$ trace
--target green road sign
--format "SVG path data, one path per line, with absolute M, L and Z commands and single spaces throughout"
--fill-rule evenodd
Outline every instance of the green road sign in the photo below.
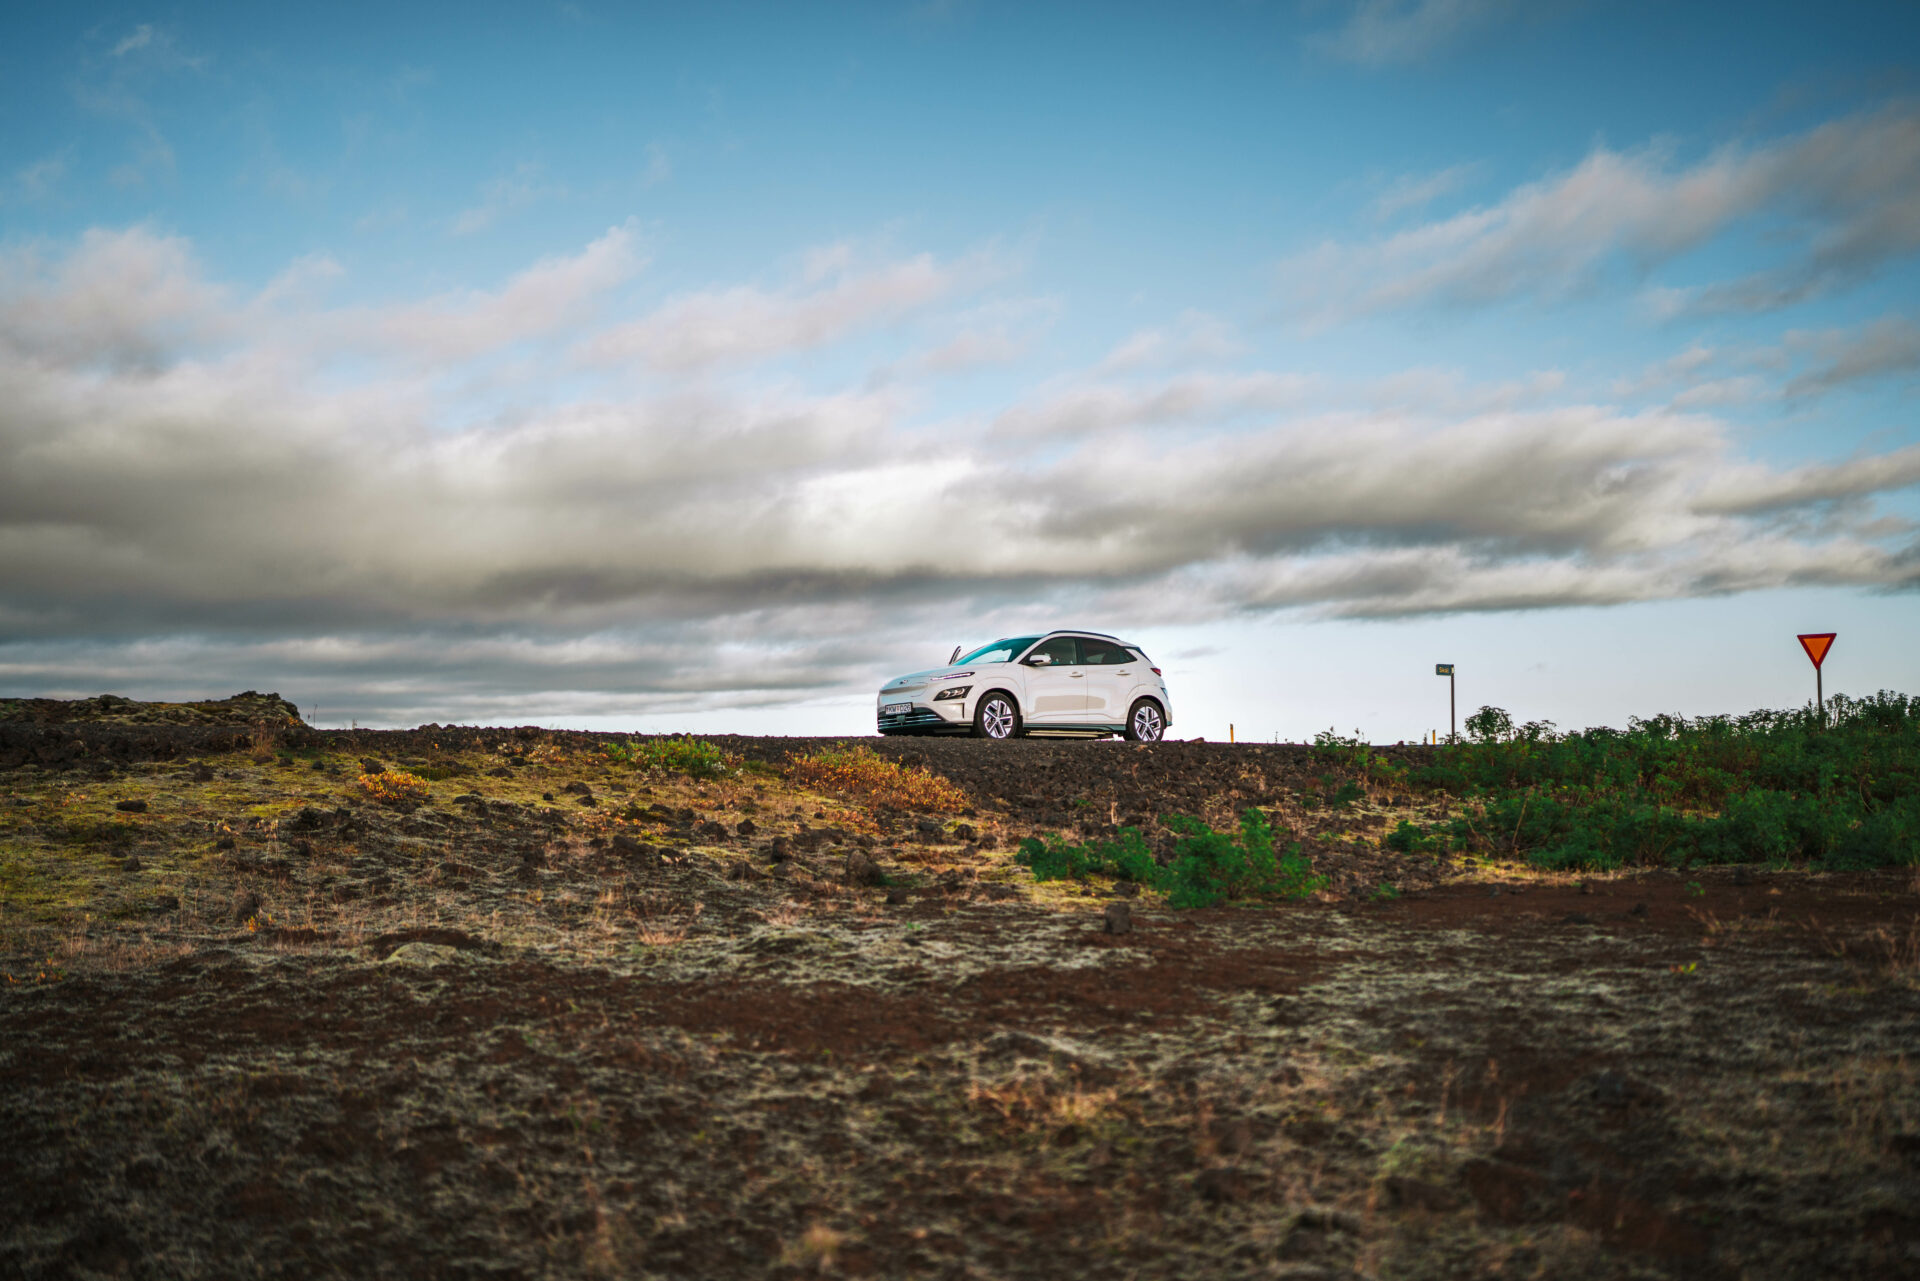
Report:
M 1455 667 L 1451 664 L 1436 664 L 1436 675 L 1443 676 L 1453 676 Z

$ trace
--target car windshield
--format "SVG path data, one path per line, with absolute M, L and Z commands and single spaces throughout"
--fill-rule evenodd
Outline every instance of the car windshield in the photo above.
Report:
M 957 659 L 955 665 L 962 665 L 978 663 L 1009 662 L 1040 639 L 1037 635 L 997 640 Z

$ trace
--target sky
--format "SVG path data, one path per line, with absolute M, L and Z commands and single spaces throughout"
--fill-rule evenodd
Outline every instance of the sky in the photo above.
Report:
M 1322 0 L 1105 6 L 953 1 L 830 5 L 36 6 L 9 14 L 0 48 L 0 696 L 188 698 L 275 689 L 320 725 L 527 724 L 652 731 L 869 734 L 879 683 L 996 637 L 1066 625 L 1140 642 L 1168 674 L 1174 737 L 1298 741 L 1329 727 L 1390 743 L 1448 728 L 1443 661 L 1456 664 L 1460 717 L 1486 703 L 1566 728 L 1804 704 L 1815 690 L 1796 632 L 1837 631 L 1826 692 L 1920 689 L 1920 7 L 1898 3 L 1686 5 L 1536 0 Z

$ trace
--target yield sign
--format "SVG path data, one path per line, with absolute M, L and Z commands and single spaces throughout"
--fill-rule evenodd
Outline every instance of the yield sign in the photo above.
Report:
M 1837 633 L 1817 633 L 1815 634 L 1799 634 L 1797 638 L 1816 668 L 1820 669 Z

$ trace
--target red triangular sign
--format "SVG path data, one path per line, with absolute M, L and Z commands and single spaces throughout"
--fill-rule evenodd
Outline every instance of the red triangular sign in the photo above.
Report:
M 1819 633 L 1815 634 L 1799 634 L 1797 638 L 1817 669 L 1821 667 L 1826 656 L 1833 643 L 1837 633 Z

